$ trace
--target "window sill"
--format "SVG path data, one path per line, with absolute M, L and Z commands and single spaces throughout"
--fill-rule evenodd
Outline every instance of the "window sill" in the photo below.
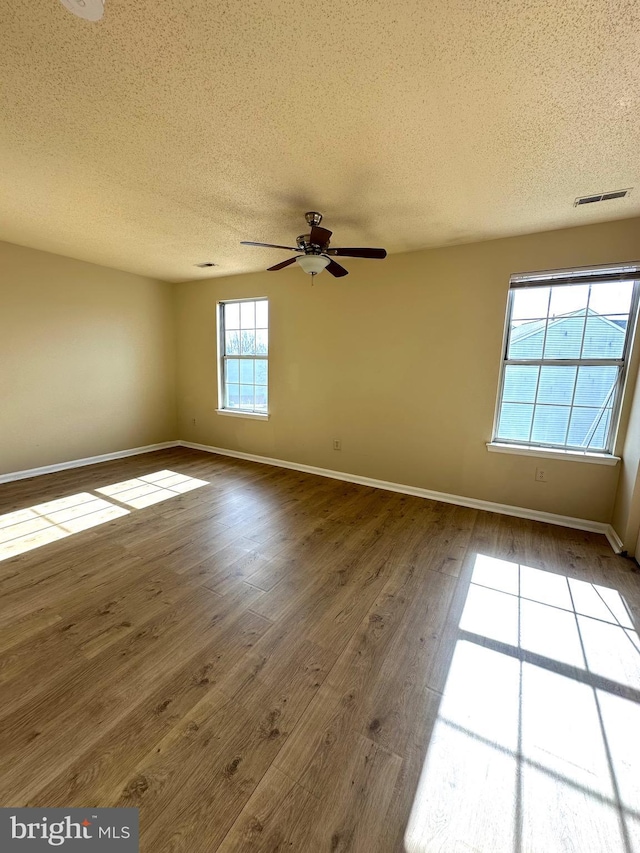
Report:
M 554 448 L 533 447 L 529 446 L 496 442 L 491 442 L 486 445 L 488 451 L 493 452 L 539 457 L 591 463 L 611 466 L 615 466 L 620 461 L 620 457 L 604 453 L 569 450 Z
M 265 421 L 269 419 L 271 416 L 267 413 L 250 412 L 238 410 L 222 409 L 219 408 L 215 410 L 217 414 L 231 417 L 252 419 Z

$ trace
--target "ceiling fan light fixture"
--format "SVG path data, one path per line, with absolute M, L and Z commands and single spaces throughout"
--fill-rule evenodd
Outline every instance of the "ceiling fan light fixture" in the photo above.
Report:
M 301 256 L 295 259 L 305 272 L 312 275 L 316 275 L 326 268 L 330 262 L 329 258 L 322 255 L 310 254 Z

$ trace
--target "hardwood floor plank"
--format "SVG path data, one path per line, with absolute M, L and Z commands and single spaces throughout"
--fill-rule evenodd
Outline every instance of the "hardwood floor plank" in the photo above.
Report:
M 299 725 L 283 747 L 275 762 L 276 766 L 311 792 L 319 796 L 331 787 L 339 773 L 344 751 L 344 738 L 349 739 L 351 731 L 356 731 L 400 755 L 407 755 L 417 712 L 421 718 L 428 692 L 425 681 L 428 670 L 429 636 L 436 635 L 444 622 L 455 580 L 439 573 L 429 572 L 419 577 L 413 567 L 407 566 L 388 582 L 333 669 Z M 425 749 L 430 733 L 420 726 L 421 748 Z M 416 660 L 421 670 L 418 678 Z
M 204 699 L 218 707 L 229 703 L 229 697 L 217 687 L 228 670 L 252 648 L 260 637 L 271 627 L 271 623 L 245 610 L 224 631 L 155 689 L 145 694 L 117 728 L 109 730 L 46 785 L 30 796 L 29 804 L 73 807 L 87 805 L 114 805 L 131 779 L 136 777 L 136 767 L 162 743 L 165 736 L 176 729 L 193 709 Z
M 224 600 L 210 592 L 197 589 L 174 607 L 152 620 L 132 636 L 128 636 L 102 654 L 71 669 L 67 677 L 29 703 L 29 715 L 24 715 L 23 706 L 3 717 L 0 735 L 0 752 L 11 766 L 0 780 L 0 802 L 10 794 L 20 803 L 37 780 L 43 785 L 50 774 L 66 766 L 99 737 L 121 721 L 144 693 L 173 672 L 219 632 L 225 620 L 236 618 L 238 602 Z M 251 589 L 244 597 L 246 606 L 261 592 Z M 74 732 L 73 740 L 68 739 L 70 730 Z
M 197 850 L 198 839 L 204 834 L 210 846 L 220 843 L 259 781 L 266 772 L 323 677 L 317 651 L 308 644 L 288 660 L 277 662 L 276 671 L 265 668 L 247 679 L 231 700 L 221 707 L 211 707 L 206 699 L 185 716 L 178 727 L 139 764 L 136 775 L 124 789 L 116 805 L 140 807 L 148 817 L 143 843 L 153 850 L 161 839 L 170 833 L 174 850 Z M 231 682 L 223 681 L 219 688 L 226 694 Z
M 29 508 L 61 500 L 66 508 L 103 499 L 128 513 L 0 561 L 0 805 L 140 807 L 143 853 L 261 851 L 407 853 L 427 853 L 463 850 L 489 853 L 576 853 L 632 853 L 640 842 L 637 731 L 640 720 L 640 577 L 632 562 L 612 553 L 604 537 L 182 448 L 174 448 L 0 486 L 1 538 L 14 542 L 11 524 L 34 517 Z M 159 494 L 164 499 L 139 509 L 132 497 L 163 479 L 187 490 Z M 144 477 L 148 478 L 136 493 L 110 487 Z
M 295 843 L 306 835 L 312 817 L 318 805 L 317 799 L 293 780 L 272 765 L 263 778 L 219 847 L 220 853 L 269 853 L 284 849 L 296 849 Z
M 341 772 L 322 798 L 315 797 L 276 768 L 271 768 L 250 799 L 219 849 L 223 851 L 270 851 L 284 849 L 304 851 L 350 851 L 366 853 L 377 850 L 387 812 L 402 763 L 401 758 L 381 748 L 365 737 L 351 731 L 345 744 L 345 758 Z

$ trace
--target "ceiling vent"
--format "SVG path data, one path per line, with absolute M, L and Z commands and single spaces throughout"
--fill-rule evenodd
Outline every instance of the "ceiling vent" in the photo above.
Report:
M 574 202 L 574 206 L 594 203 L 609 200 L 625 198 L 631 193 L 632 188 L 627 188 L 625 189 L 586 196 L 576 198 Z
M 195 266 L 199 268 L 208 268 L 216 266 L 216 264 L 212 262 L 199 262 L 201 263 L 196 263 Z

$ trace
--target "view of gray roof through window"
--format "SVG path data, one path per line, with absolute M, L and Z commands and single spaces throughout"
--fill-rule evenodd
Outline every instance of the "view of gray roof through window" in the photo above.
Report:
M 607 282 L 524 287 L 511 290 L 509 309 L 509 328 L 502 379 L 500 406 L 495 439 L 507 442 L 606 452 L 610 446 L 624 366 L 634 289 L 634 281 Z

